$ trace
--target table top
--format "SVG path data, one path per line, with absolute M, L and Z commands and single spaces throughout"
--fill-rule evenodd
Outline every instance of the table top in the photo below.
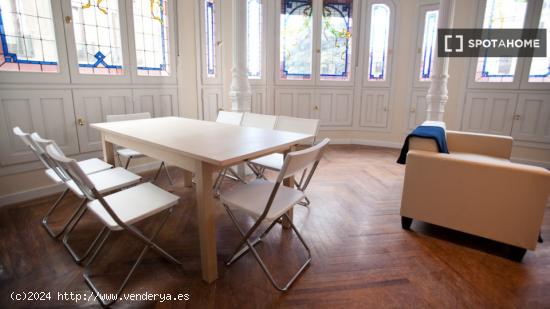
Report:
M 244 160 L 287 149 L 291 146 L 312 139 L 311 135 L 301 134 L 290 132 L 238 126 L 178 117 L 163 117 L 128 121 L 90 124 L 91 126 L 103 132 L 142 142 L 176 152 L 189 157 L 219 166 L 227 166 L 238 163 Z

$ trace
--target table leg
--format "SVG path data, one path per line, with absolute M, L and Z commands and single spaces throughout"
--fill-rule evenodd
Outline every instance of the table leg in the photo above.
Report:
M 103 160 L 107 163 L 112 164 L 113 166 L 115 165 L 114 146 L 111 142 L 106 141 L 105 136 L 102 132 L 101 136 L 103 155 Z
M 283 185 L 288 186 L 286 187 L 294 188 L 295 186 L 295 181 L 294 176 L 291 176 L 283 180 Z M 283 227 L 286 229 L 290 229 L 291 227 L 290 223 L 284 218 L 283 219 Z M 287 211 L 287 215 L 290 220 L 293 220 L 293 207 Z M 292 146 L 289 150 L 284 153 L 285 157 L 289 152 L 295 151 L 295 146 Z
M 218 276 L 217 269 L 216 232 L 215 234 L 215 202 L 212 189 L 213 185 L 212 175 L 215 170 L 210 164 L 198 161 L 196 171 L 196 193 L 198 217 L 199 232 L 201 255 L 202 277 L 204 281 L 210 283 L 216 280 Z

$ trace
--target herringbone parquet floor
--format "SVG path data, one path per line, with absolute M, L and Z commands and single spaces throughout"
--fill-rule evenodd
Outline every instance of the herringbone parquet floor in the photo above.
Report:
M 191 300 L 175 302 L 119 301 L 115 307 L 268 308 L 280 307 L 313 308 L 424 307 L 451 308 L 514 307 L 550 307 L 550 208 L 546 213 L 542 234 L 547 240 L 534 251 L 526 254 L 523 263 L 516 263 L 503 258 L 506 251 L 503 245 L 487 240 L 419 222 L 413 223 L 412 232 L 401 230 L 399 213 L 404 167 L 395 163 L 397 150 L 359 146 L 330 146 L 308 190 L 312 205 L 308 208 L 296 206 L 295 221 L 312 250 L 313 260 L 311 265 L 288 293 L 280 293 L 273 289 L 252 256 L 245 256 L 228 269 L 223 263 L 239 240 L 239 235 L 226 214 L 220 209 L 217 227 L 219 280 L 210 286 L 201 281 L 194 190 L 178 185 L 172 187 L 161 182 L 183 198 L 157 240 L 160 245 L 183 261 L 183 268 L 172 264 L 150 252 L 124 292 L 140 293 L 188 293 Z M 56 197 L 52 197 L 0 209 L 0 308 L 17 307 L 50 307 L 71 306 L 100 307 L 93 301 L 57 301 L 58 292 L 90 293 L 82 278 L 82 268 L 73 262 L 59 241 L 51 239 L 40 226 L 40 218 Z M 110 239 L 94 270 L 104 288 L 112 288 L 129 268 L 141 247 L 128 235 L 122 234 Z M 296 236 L 277 226 L 259 247 L 267 262 L 278 274 L 276 278 L 284 280 L 295 270 L 304 256 Z M 73 245 L 83 249 L 98 228 L 98 224 L 90 214 L 73 234 Z M 9 299 L 13 291 L 51 291 L 52 301 L 18 302 Z M 253 223 L 243 214 L 239 214 L 241 222 Z M 179 171 L 172 168 L 173 175 L 181 180 Z M 59 217 L 68 215 L 69 206 Z

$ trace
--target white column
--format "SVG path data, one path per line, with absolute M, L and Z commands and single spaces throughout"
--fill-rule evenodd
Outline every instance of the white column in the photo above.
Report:
M 434 60 L 434 70 L 431 77 L 430 87 L 426 98 L 427 104 L 427 120 L 436 121 L 443 121 L 443 117 L 445 109 L 445 105 L 448 100 L 448 91 L 447 84 L 449 76 L 448 71 L 449 58 L 445 57 L 436 57 Z M 454 4 L 454 0 L 440 0 L 438 20 L 438 28 L 451 28 L 453 23 Z M 437 41 L 436 39 L 435 51 L 437 54 Z
M 232 110 L 235 111 L 242 112 L 251 111 L 251 93 L 250 84 L 248 79 L 247 58 L 247 0 L 233 0 L 232 20 L 233 18 L 232 55 L 233 64 L 232 69 L 232 78 L 229 96 L 230 96 L 232 103 Z

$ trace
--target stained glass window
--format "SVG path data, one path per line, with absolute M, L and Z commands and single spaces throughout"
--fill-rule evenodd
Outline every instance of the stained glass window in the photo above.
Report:
M 262 0 L 247 0 L 247 58 L 248 76 L 252 79 L 258 79 L 262 78 L 262 12 Z
M 532 59 L 528 82 L 550 82 L 550 44 L 547 44 L 547 57 L 536 57 Z M 538 28 L 541 29 L 546 29 L 547 33 L 547 38 L 550 37 L 550 0 L 545 0 L 543 3 L 540 20 Z
M 133 11 L 134 23 L 135 43 L 137 66 L 137 74 L 141 76 L 170 76 L 168 26 L 168 5 L 167 0 L 133 0 Z
M 58 57 L 51 5 L 49 0 L 0 0 L 0 71 L 39 72 L 59 72 Z
M 483 28 L 493 29 L 506 28 L 523 28 L 527 4 L 527 0 L 487 0 L 483 25 Z M 475 80 L 478 82 L 513 82 L 517 61 L 517 57 L 501 57 L 497 58 L 482 57 L 478 59 Z
M 390 25 L 390 8 L 384 4 L 373 4 L 370 25 L 370 34 L 368 72 L 368 81 L 385 81 L 387 77 L 386 73 L 389 37 Z
M 431 10 L 426 12 L 423 36 L 421 56 L 420 67 L 420 75 L 419 77 L 420 81 L 429 81 L 433 67 L 433 61 L 435 57 L 435 49 L 437 33 L 438 21 L 438 10 Z
M 280 79 L 306 80 L 311 79 L 312 71 L 312 0 L 281 0 L 280 31 Z
M 118 0 L 72 0 L 72 14 L 76 47 L 79 69 L 79 73 L 84 74 L 119 75 L 123 74 L 123 60 L 121 42 Z
M 216 58 L 215 49 L 216 45 L 215 20 L 215 6 L 213 0 L 205 0 L 205 17 L 206 51 L 206 59 L 207 77 L 211 78 L 216 76 Z
M 323 11 L 321 41 L 321 80 L 350 80 L 350 75 L 352 46 L 352 0 L 323 0 Z

